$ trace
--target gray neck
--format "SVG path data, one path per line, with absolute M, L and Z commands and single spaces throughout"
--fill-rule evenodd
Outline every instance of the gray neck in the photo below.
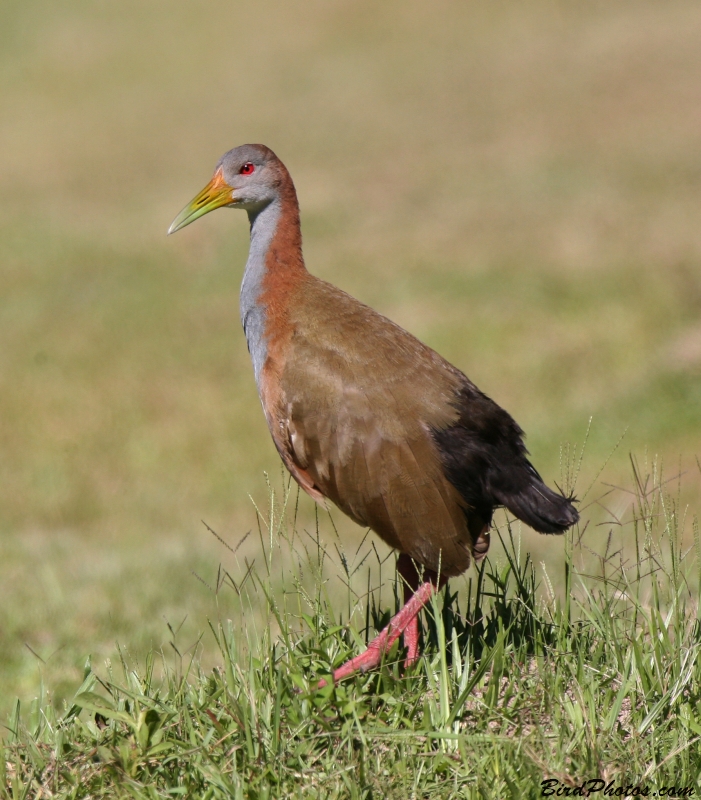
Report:
M 266 270 L 266 257 L 276 231 L 277 225 L 281 215 L 281 202 L 277 198 L 258 211 L 249 210 L 250 232 L 250 250 L 243 277 L 240 296 L 240 309 L 241 319 L 253 365 L 256 382 L 260 391 L 260 374 L 267 355 L 267 347 L 264 334 L 265 328 L 265 307 L 258 301 L 262 288 L 262 283 Z

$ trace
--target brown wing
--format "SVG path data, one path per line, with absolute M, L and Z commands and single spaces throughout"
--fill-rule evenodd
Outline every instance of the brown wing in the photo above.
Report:
M 295 304 L 292 340 L 279 374 L 279 390 L 263 399 L 275 443 L 295 479 L 316 499 L 327 497 L 358 523 L 370 527 L 391 545 L 430 568 L 448 574 L 459 574 L 468 566 L 473 544 L 485 522 L 476 520 L 471 536 L 464 501 L 445 475 L 431 430 L 448 426 L 457 419 L 457 412 L 451 403 L 464 377 L 434 352 L 393 323 L 328 284 L 318 281 L 306 285 L 304 298 Z M 486 553 L 486 539 L 481 539 L 476 555 Z

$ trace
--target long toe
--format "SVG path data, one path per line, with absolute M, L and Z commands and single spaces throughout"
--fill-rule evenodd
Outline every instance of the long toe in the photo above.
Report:
M 419 639 L 419 632 L 418 615 L 411 620 L 404 631 L 403 636 L 404 647 L 405 645 L 407 652 L 404 664 L 405 668 L 407 669 L 414 665 L 418 660 L 420 656 Z
M 383 643 L 377 644 L 377 638 L 368 647 L 364 652 L 346 662 L 340 667 L 334 671 L 333 676 L 334 684 L 358 672 L 364 673 L 378 666 L 381 662 L 384 651 Z
M 365 651 L 349 660 L 333 672 L 333 682 L 335 684 L 358 672 L 364 673 L 378 666 L 386 649 L 387 629 L 381 631 L 381 634 L 373 640 Z M 323 679 L 318 684 L 318 688 L 322 688 L 327 685 L 327 681 Z
M 377 666 L 385 654 L 401 634 L 409 632 L 409 639 L 407 646 L 413 663 L 418 659 L 418 624 L 416 620 L 417 614 L 429 599 L 435 590 L 435 586 L 429 581 L 420 586 L 398 613 L 394 616 L 386 628 L 372 641 L 364 652 L 350 660 L 334 671 L 333 676 L 334 684 L 358 672 L 365 672 Z M 320 689 L 327 684 L 323 679 L 318 685 Z

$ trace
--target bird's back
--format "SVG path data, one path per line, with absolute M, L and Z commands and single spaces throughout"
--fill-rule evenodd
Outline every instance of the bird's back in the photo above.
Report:
M 508 414 L 477 390 L 461 372 L 402 328 L 335 287 L 307 273 L 286 299 L 284 317 L 273 321 L 270 328 L 277 331 L 263 375 L 261 389 L 266 415 L 277 447 L 294 476 L 312 496 L 329 498 L 357 522 L 371 528 L 390 544 L 431 569 L 457 575 L 468 567 L 471 555 L 482 557 L 488 548 L 488 527 L 495 504 L 510 504 L 490 496 L 485 480 L 496 458 L 515 460 L 523 469 L 511 470 L 518 476 L 528 467 L 520 429 Z

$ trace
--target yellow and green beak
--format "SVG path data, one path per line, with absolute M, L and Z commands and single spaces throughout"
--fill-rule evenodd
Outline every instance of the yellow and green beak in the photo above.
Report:
M 234 200 L 232 187 L 224 180 L 221 168 L 215 172 L 212 179 L 204 188 L 175 218 L 166 233 L 171 234 L 190 224 L 200 217 L 220 207 L 232 204 Z

